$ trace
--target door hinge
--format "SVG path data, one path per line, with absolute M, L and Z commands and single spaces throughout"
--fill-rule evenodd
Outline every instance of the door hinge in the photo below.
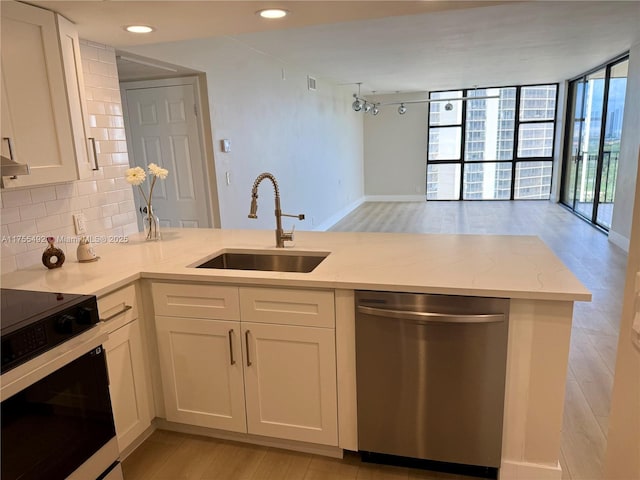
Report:
M 195 104 L 193 105 L 194 111 L 195 116 L 199 116 L 198 115 L 197 105 Z

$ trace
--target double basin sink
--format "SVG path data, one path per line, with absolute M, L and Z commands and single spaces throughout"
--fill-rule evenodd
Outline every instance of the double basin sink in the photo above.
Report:
M 264 271 L 308 273 L 314 270 L 329 254 L 329 252 L 285 252 L 239 251 L 226 251 L 202 263 L 193 266 L 197 268 L 220 269 Z

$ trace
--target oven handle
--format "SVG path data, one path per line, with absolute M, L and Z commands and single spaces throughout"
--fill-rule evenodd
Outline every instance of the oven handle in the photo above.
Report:
M 72 339 L 7 372 L 2 375 L 2 385 L 0 389 L 0 401 L 4 401 L 19 392 L 103 344 L 108 338 L 107 333 L 102 333 L 99 328 L 94 327 Z

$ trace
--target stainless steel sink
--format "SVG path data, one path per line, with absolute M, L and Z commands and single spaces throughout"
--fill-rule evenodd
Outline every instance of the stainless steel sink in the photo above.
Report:
M 329 254 L 324 252 L 303 252 L 289 253 L 257 252 L 226 252 L 195 266 L 198 268 L 270 271 L 285 272 L 308 273 L 314 270 Z

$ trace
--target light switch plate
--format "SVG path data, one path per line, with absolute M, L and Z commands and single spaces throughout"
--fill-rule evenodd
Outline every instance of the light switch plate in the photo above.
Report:
M 230 144 L 230 140 L 228 139 L 223 139 L 220 141 L 221 145 L 221 149 L 223 153 L 229 153 L 231 149 Z
M 86 234 L 86 218 L 84 214 L 80 213 L 73 215 L 74 225 L 76 235 L 81 235 Z

